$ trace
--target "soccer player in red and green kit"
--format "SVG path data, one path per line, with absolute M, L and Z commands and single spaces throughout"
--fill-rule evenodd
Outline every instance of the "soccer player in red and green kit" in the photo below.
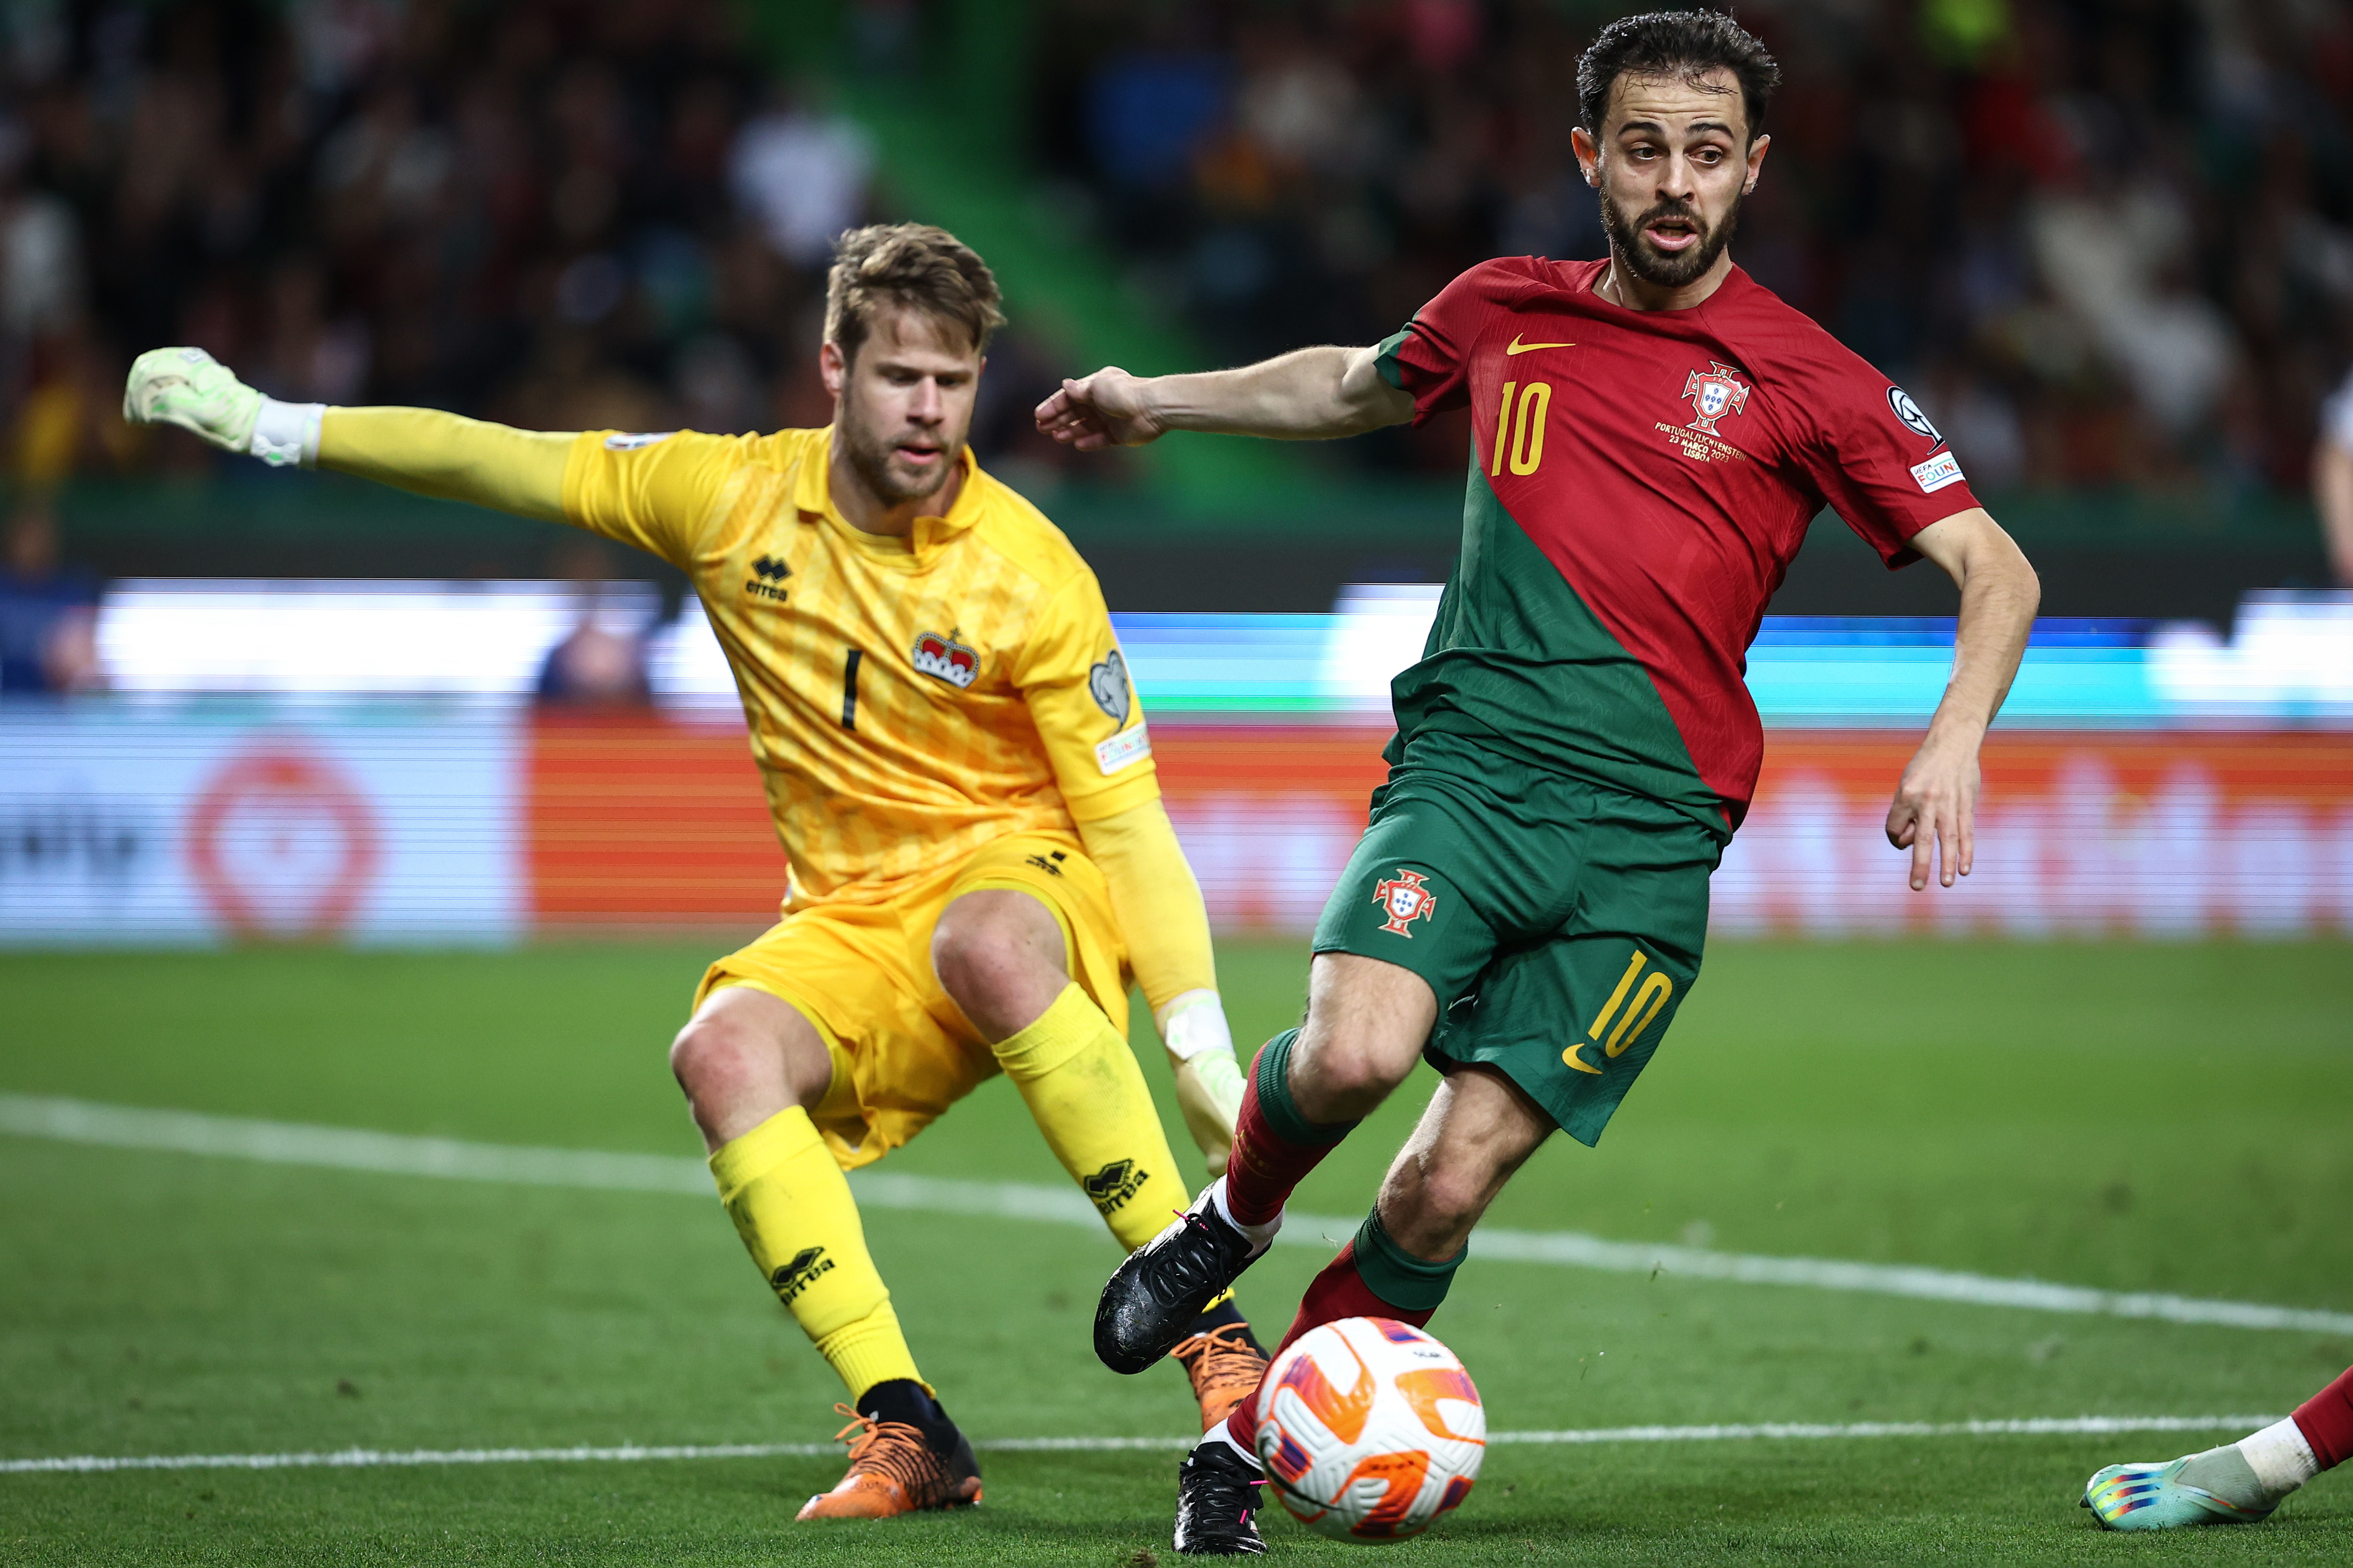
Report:
M 1710 875 L 1750 800 L 1762 753 L 1761 722 L 1743 681 L 1744 652 L 1816 512 L 1827 502 L 1893 566 L 1931 559 L 1961 590 L 1952 679 L 1886 819 L 1917 890 L 1968 872 L 1980 742 L 2015 674 L 2039 597 L 2033 570 L 1971 494 L 1957 458 L 1908 395 L 1734 266 L 1726 246 L 1768 150 L 1761 127 L 1778 70 L 1763 46 L 1724 16 L 1694 12 L 1635 16 L 1607 27 L 1578 66 L 1577 152 L 1611 241 L 1607 263 L 1498 258 L 1464 272 L 1391 339 L 1370 348 L 1312 347 L 1246 369 L 1143 380 L 1112 368 L 1068 384 L 1038 409 L 1040 428 L 1082 449 L 1145 442 L 1173 429 L 1328 439 L 1468 406 L 1473 429 L 1461 550 L 1422 658 L 1393 684 L 1398 731 L 1366 831 L 1317 928 L 1307 1019 L 1258 1055 L 1225 1177 L 1110 1279 L 1097 1312 L 1097 1352 L 1116 1370 L 1139 1371 L 1175 1344 L 1196 1312 L 1270 1245 L 1293 1187 L 1426 1057 L 1444 1077 L 1354 1240 L 1311 1285 L 1286 1342 L 1320 1322 L 1362 1314 L 1425 1322 L 1445 1296 L 1472 1226 L 1511 1174 L 1557 1128 L 1591 1145 L 1659 1042 L 1700 970 Z M 1250 1400 L 1181 1467 L 1176 1549 L 1203 1554 L 1261 1552 Z

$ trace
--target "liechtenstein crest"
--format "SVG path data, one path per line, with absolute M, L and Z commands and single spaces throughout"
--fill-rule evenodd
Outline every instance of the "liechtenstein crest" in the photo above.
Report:
M 1394 878 L 1377 882 L 1373 901 L 1384 909 L 1388 916 L 1382 931 L 1410 938 L 1412 921 L 1431 918 L 1438 895 L 1427 888 L 1422 874 L 1401 867 Z
M 961 689 L 969 689 L 978 675 L 978 658 L 975 649 L 958 640 L 955 627 L 947 636 L 927 631 L 919 635 L 913 647 L 912 661 L 915 669 Z
M 1683 397 L 1693 402 L 1696 417 L 1686 426 L 1714 437 L 1717 419 L 1742 413 L 1751 388 L 1735 378 L 1738 368 L 1713 361 L 1707 370 L 1690 372 Z

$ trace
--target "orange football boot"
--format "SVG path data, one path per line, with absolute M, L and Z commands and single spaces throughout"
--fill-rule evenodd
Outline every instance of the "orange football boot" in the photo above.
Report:
M 1170 1353 L 1185 1366 L 1199 1407 L 1202 1431 L 1208 1432 L 1245 1398 L 1256 1392 L 1270 1363 L 1245 1322 L 1231 1322 L 1182 1340 Z
M 953 1450 L 944 1457 L 934 1450 L 916 1426 L 864 1415 L 847 1405 L 838 1404 L 835 1410 L 849 1421 L 835 1439 L 849 1444 L 849 1468 L 840 1482 L 829 1492 L 811 1497 L 796 1516 L 800 1521 L 825 1519 L 880 1519 L 913 1511 L 971 1506 L 981 1502 L 982 1486 L 976 1458 L 968 1441 L 959 1432 Z

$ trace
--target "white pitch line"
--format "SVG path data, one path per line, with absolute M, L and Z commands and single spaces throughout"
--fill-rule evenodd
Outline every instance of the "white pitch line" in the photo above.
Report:
M 88 1144 L 232 1157 L 278 1163 L 509 1184 L 712 1196 L 712 1185 L 704 1162 L 691 1157 L 518 1146 L 107 1104 L 59 1098 L 0 1094 L 0 1132 Z M 1541 1232 L 1483 1226 L 1475 1231 L 1473 1249 L 1480 1258 L 1750 1284 L 1770 1284 L 2039 1310 L 2259 1330 L 2353 1334 L 2353 1312 L 2094 1289 L 1900 1265 L 1739 1254 L 1659 1243 L 1614 1241 L 1575 1232 Z M 1096 1229 L 1102 1222 L 1083 1196 L 1071 1188 L 929 1177 L 869 1170 L 849 1178 L 861 1204 L 871 1207 L 1044 1222 Z M 1356 1219 L 1293 1212 L 1277 1245 L 1324 1249 L 1356 1229 Z
M 219 1455 L 79 1456 L 0 1459 L 0 1474 L 94 1473 L 137 1470 L 336 1468 L 538 1463 L 638 1462 L 670 1460 L 828 1457 L 842 1451 L 831 1443 L 404 1450 L 346 1449 L 334 1451 Z M 2093 1416 L 1947 1423 L 1754 1424 L 1491 1433 L 1488 1444 L 1542 1446 L 1742 1440 L 1883 1439 L 1904 1437 L 2105 1435 L 2260 1429 L 2280 1419 L 2270 1415 Z M 1180 1451 L 1200 1440 L 1193 1436 L 1071 1436 L 982 1441 L 975 1446 L 986 1452 Z

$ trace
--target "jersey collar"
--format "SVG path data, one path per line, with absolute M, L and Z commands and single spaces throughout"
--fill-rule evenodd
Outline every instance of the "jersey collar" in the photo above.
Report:
M 913 563 L 927 567 L 941 547 L 975 526 L 982 511 L 979 479 L 983 477 L 968 442 L 958 455 L 965 475 L 956 500 L 944 516 L 921 516 L 916 519 L 911 541 Z M 802 522 L 814 523 L 828 521 L 843 530 L 856 531 L 830 500 L 829 466 L 833 427 L 829 425 L 813 433 L 818 438 L 796 475 L 793 503 Z
M 1695 305 L 1676 310 L 1644 311 L 1624 306 L 1599 293 L 1599 285 L 1608 274 L 1611 259 L 1606 256 L 1591 265 L 1591 270 L 1580 283 L 1572 284 L 1571 293 L 1585 295 L 1605 310 L 1617 312 L 1620 316 L 1651 318 L 1665 321 L 1690 320 L 1721 301 L 1754 285 L 1753 281 L 1736 261 L 1729 268 L 1724 279 L 1711 294 Z M 1576 264 L 1555 264 L 1566 267 Z

